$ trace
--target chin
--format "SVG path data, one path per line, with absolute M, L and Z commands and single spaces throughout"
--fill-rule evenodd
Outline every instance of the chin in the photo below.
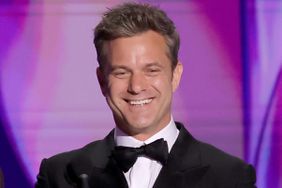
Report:
M 149 132 L 149 129 L 150 131 L 153 127 L 152 123 L 148 122 L 137 122 L 129 124 L 129 127 L 128 128 L 136 133 L 142 133 Z
M 133 135 L 131 134 L 136 134 L 150 132 L 150 131 L 155 125 L 154 126 L 154 122 L 151 118 L 147 117 L 144 117 L 140 118 L 136 117 L 136 118 L 131 116 L 131 118 L 126 118 L 118 119 L 120 120 L 115 122 L 119 122 L 116 124 L 120 126 L 118 127 L 128 134 Z

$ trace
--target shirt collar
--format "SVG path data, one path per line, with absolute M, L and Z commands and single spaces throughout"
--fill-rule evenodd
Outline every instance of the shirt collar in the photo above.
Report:
M 135 147 L 139 147 L 145 144 L 148 144 L 155 141 L 156 140 L 162 138 L 166 141 L 167 141 L 168 146 L 168 150 L 170 151 L 173 145 L 176 140 L 179 133 L 179 131 L 176 127 L 175 123 L 172 117 L 168 125 L 166 126 L 154 135 L 147 139 L 148 140 L 142 141 L 138 140 L 131 136 L 129 136 L 117 127 L 115 129 L 115 141 L 117 146 Z

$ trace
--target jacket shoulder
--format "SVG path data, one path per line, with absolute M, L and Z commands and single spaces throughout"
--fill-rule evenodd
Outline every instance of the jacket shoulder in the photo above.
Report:
M 50 165 L 52 164 L 56 165 L 59 164 L 63 164 L 67 163 L 71 160 L 78 155 L 85 152 L 89 150 L 92 150 L 93 152 L 97 151 L 98 152 L 100 147 L 101 149 L 104 145 L 105 140 L 98 140 L 90 143 L 81 148 L 76 149 L 60 153 L 57 154 L 46 159 Z
M 234 181 L 234 184 L 247 185 L 252 185 L 255 183 L 256 179 L 256 175 L 255 170 L 252 165 L 248 164 L 241 159 L 235 156 L 229 154 L 209 144 L 198 141 L 199 148 L 201 153 L 201 159 L 203 163 L 208 165 L 209 167 L 210 165 L 210 171 L 212 175 L 213 173 L 213 177 L 218 177 L 222 182 L 226 181 L 226 184 L 230 183 L 230 181 Z M 230 177 L 232 177 L 232 180 L 230 180 Z
M 221 165 L 226 163 L 229 164 L 236 163 L 241 164 L 245 164 L 245 162 L 241 159 L 237 157 L 227 153 L 220 149 L 212 145 L 199 141 L 198 140 L 198 144 L 201 154 L 202 152 L 202 160 L 205 161 L 210 162 L 214 164 L 219 164 Z
M 36 188 L 62 187 L 69 187 L 70 183 L 71 183 L 70 178 L 69 170 L 68 170 L 71 165 L 76 166 L 78 169 L 87 167 L 87 170 L 91 164 L 103 164 L 102 161 L 109 152 L 110 150 L 112 141 L 111 136 L 108 135 L 105 139 L 92 142 L 81 148 L 61 153 L 55 155 L 49 158 L 43 159 L 40 165 L 39 175 L 38 173 L 37 177 L 37 181 L 35 185 Z

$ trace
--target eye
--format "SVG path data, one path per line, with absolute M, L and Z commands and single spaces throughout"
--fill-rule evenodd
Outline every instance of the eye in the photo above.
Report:
M 157 69 L 151 69 L 148 71 L 153 72 L 159 72 L 161 70 Z
M 126 78 L 129 74 L 129 72 L 125 70 L 116 70 L 112 72 L 112 75 L 118 78 Z
M 157 67 L 150 67 L 152 68 L 148 68 L 146 72 L 147 72 L 148 75 L 153 76 L 160 74 L 158 73 L 161 72 L 161 69 Z

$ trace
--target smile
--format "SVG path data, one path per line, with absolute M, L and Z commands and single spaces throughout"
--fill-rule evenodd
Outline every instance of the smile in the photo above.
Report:
M 132 100 L 128 101 L 130 105 L 141 105 L 142 106 L 146 104 L 148 104 L 154 99 L 145 99 L 143 100 Z

